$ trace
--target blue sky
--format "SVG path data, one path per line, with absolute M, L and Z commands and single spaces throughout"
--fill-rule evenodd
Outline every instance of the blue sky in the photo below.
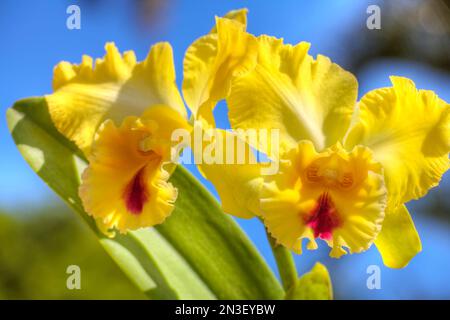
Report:
M 325 54 L 344 66 L 349 59 L 342 41 L 346 33 L 365 24 L 367 6 L 378 1 L 329 1 L 325 0 L 313 1 L 233 1 L 218 0 L 214 1 L 169 1 L 159 18 L 159 24 L 145 30 L 138 27 L 134 10 L 127 1 L 95 1 L 95 5 L 87 5 L 87 1 L 26 1 L 17 0 L 0 2 L 0 110 L 3 115 L 8 107 L 20 98 L 51 93 L 52 67 L 61 60 L 79 62 L 83 53 L 97 58 L 104 55 L 104 42 L 114 41 L 121 51 L 133 49 L 141 60 L 145 57 L 151 44 L 160 41 L 168 41 L 173 45 L 178 82 L 182 81 L 182 61 L 185 50 L 193 40 L 209 31 L 214 22 L 214 15 L 222 15 L 232 8 L 249 7 L 249 31 L 255 34 L 264 33 L 284 38 L 286 42 L 293 43 L 307 41 L 312 43 L 311 54 Z M 450 243 L 449 226 L 428 218 L 418 212 L 417 226 L 422 236 L 424 251 L 404 270 L 390 270 L 383 267 L 379 256 L 374 248 L 361 255 L 346 257 L 338 261 L 327 258 L 328 249 L 323 247 L 315 252 L 308 252 L 297 259 L 299 271 L 306 271 L 317 259 L 329 265 L 339 295 L 343 297 L 376 298 L 400 298 L 423 297 L 450 298 L 449 280 L 450 258 L 448 251 Z M 55 197 L 43 182 L 38 179 L 19 154 L 9 134 L 3 117 L 0 123 L 0 208 L 31 208 L 44 202 L 54 201 Z M 389 85 L 389 75 L 402 75 L 412 78 L 418 87 L 433 90 L 446 101 L 450 101 L 450 76 L 414 62 L 394 60 L 381 60 L 366 66 L 358 75 L 361 95 L 371 89 Z M 263 229 L 257 221 L 239 221 L 273 267 L 274 263 L 264 237 Z M 369 291 L 365 286 L 366 268 L 372 264 L 380 265 L 383 274 L 382 290 Z M 82 30 L 67 30 L 66 25 L 66 7 L 71 4 L 78 4 L 81 8 Z M 226 108 L 222 102 L 216 112 L 219 124 L 226 125 Z M 450 180 L 447 173 L 440 189 L 431 193 L 448 192 Z M 411 208 L 421 210 L 420 202 L 412 204 Z M 205 182 L 209 189 L 214 192 L 210 184 Z

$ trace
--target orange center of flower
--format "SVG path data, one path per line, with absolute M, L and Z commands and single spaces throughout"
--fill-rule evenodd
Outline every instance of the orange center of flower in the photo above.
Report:
M 341 224 L 338 213 L 333 202 L 327 192 L 320 195 L 315 206 L 307 217 L 305 222 L 309 227 L 313 229 L 314 237 L 319 237 L 325 240 L 331 240 L 332 236 L 332 231 Z
M 306 180 L 311 183 L 320 184 L 328 188 L 333 188 L 348 189 L 352 188 L 355 184 L 355 175 L 352 169 L 342 160 L 333 156 L 328 158 L 321 158 L 316 160 L 306 168 Z
M 145 173 L 144 175 L 145 167 L 138 171 L 138 173 L 134 176 L 132 180 L 125 189 L 124 196 L 126 207 L 130 213 L 138 215 L 142 212 L 145 203 L 148 199 L 148 192 L 145 183 L 144 179 Z

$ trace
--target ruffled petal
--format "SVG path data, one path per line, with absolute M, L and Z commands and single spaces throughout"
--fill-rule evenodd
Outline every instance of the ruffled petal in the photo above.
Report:
M 390 206 L 400 205 L 412 199 L 417 199 L 425 195 L 431 187 L 437 186 L 442 176 L 449 168 L 448 154 L 450 149 L 450 106 L 431 91 L 417 90 L 411 80 L 399 77 L 391 77 L 393 87 L 374 90 L 365 95 L 360 101 L 357 119 L 348 134 L 345 144 L 349 148 L 358 144 L 365 145 L 373 150 L 375 159 L 384 166 L 386 184 L 388 189 Z
M 294 46 L 283 44 L 283 40 L 263 35 L 258 38 L 258 63 L 252 71 L 234 79 L 228 100 L 229 117 L 232 128 L 256 128 L 279 129 L 282 143 L 282 150 L 287 150 L 296 146 L 297 142 L 304 139 L 313 141 L 318 150 L 322 150 L 340 140 L 348 128 L 357 98 L 357 81 L 353 75 L 332 62 L 327 57 L 319 55 L 315 61 L 308 53 L 310 45 L 304 41 Z M 263 151 L 268 149 L 269 145 L 254 146 Z
M 383 221 L 382 229 L 375 241 L 375 244 L 381 255 L 384 263 L 387 267 L 394 268 L 401 268 L 406 267 L 412 258 L 419 253 L 422 249 L 421 241 L 410 215 L 405 205 L 401 205 L 394 211 L 387 210 L 384 222 Z
M 234 21 L 240 23 L 246 28 L 247 24 L 247 19 L 248 9 L 244 8 L 240 8 L 242 9 L 238 9 L 232 10 L 228 12 L 223 17 Z M 216 25 L 211 29 L 210 34 L 217 33 L 217 25 Z
M 307 249 L 317 249 L 315 238 L 320 238 L 326 241 L 331 248 L 330 256 L 337 257 L 347 253 L 345 247 L 351 253 L 364 251 L 370 247 L 380 230 L 383 219 L 386 202 L 386 191 L 380 165 L 373 161 L 369 150 L 360 146 L 347 153 L 339 144 L 320 153 L 316 152 L 311 142 L 303 141 L 289 151 L 282 163 L 280 173 L 273 177 L 266 177 L 261 193 L 261 210 L 264 221 L 269 231 L 278 242 L 297 253 L 302 253 L 302 238 L 309 239 Z
M 126 117 L 121 126 L 117 128 L 112 120 L 106 120 L 98 130 L 89 160 L 89 165 L 82 176 L 82 182 L 79 192 L 86 212 L 94 217 L 101 226 L 104 232 L 115 228 L 122 233 L 144 227 L 152 226 L 163 222 L 172 212 L 177 195 L 177 191 L 168 181 L 171 168 L 175 165 L 170 163 L 170 148 L 171 144 L 169 128 L 174 129 L 187 125 L 180 114 L 168 107 L 159 106 L 148 109 L 141 118 L 133 117 Z
M 62 62 L 55 67 L 53 83 L 54 93 L 46 96 L 50 114 L 57 129 L 67 137 L 75 142 L 79 148 L 88 154 L 96 131 L 100 124 L 107 118 L 120 122 L 127 115 L 139 115 L 148 107 L 158 104 L 164 104 L 176 110 L 182 115 L 186 117 L 186 111 L 179 92 L 175 83 L 175 74 L 171 46 L 167 43 L 158 43 L 152 47 L 148 56 L 144 61 L 137 63 L 134 52 L 129 51 L 121 55 L 113 43 L 105 44 L 106 54 L 104 58 L 96 60 L 94 68 L 92 58 L 84 55 L 80 65 L 73 65 L 67 62 Z
M 196 40 L 187 50 L 184 61 L 184 69 L 183 94 L 186 102 L 196 119 L 202 119 L 214 126 L 212 111 L 217 101 L 224 98 L 228 93 L 231 81 L 235 77 L 244 74 L 253 68 L 256 62 L 256 39 L 245 32 L 246 15 L 247 11 L 243 9 L 229 13 L 223 18 L 216 17 L 216 26 L 211 33 Z

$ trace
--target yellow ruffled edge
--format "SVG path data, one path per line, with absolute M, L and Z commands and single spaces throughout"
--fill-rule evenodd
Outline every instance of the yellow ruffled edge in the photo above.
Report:
M 232 20 L 242 24 L 246 29 L 247 23 L 248 9 L 246 8 L 240 8 L 242 9 L 238 9 L 232 10 L 226 13 L 223 17 L 224 18 Z M 214 34 L 217 33 L 217 25 L 216 25 L 211 29 L 210 34 Z
M 102 58 L 97 58 L 93 66 L 93 58 L 87 55 L 82 55 L 82 62 L 79 64 L 72 64 L 66 61 L 63 61 L 56 65 L 54 69 L 52 86 L 54 91 L 70 83 L 78 82 L 99 83 L 107 80 L 117 82 L 124 81 L 130 77 L 133 70 L 136 65 L 136 57 L 134 51 L 125 51 L 122 56 L 113 42 L 106 42 L 105 47 L 106 55 Z
M 92 57 L 83 56 L 81 64 L 71 64 L 64 61 L 58 64 L 54 69 L 53 85 L 54 93 L 45 96 L 48 106 L 50 115 L 57 129 L 70 140 L 74 141 L 79 148 L 88 156 L 96 130 L 105 119 L 111 118 L 120 122 L 127 115 L 138 115 L 153 104 L 165 104 L 178 111 L 183 117 L 187 117 L 186 109 L 175 82 L 175 70 L 173 62 L 173 53 L 170 44 L 163 42 L 153 45 L 145 60 L 137 63 L 134 51 L 128 51 L 121 55 L 113 42 L 105 44 L 106 55 L 102 58 L 96 59 L 94 65 Z
M 187 50 L 183 63 L 184 77 L 182 89 L 185 100 L 195 119 L 201 121 L 206 125 L 215 127 L 214 117 L 212 112 L 217 102 L 225 98 L 228 94 L 232 78 L 240 75 L 252 69 L 256 62 L 256 39 L 245 32 L 247 19 L 247 9 L 239 9 L 228 12 L 223 18 L 216 16 L 216 24 L 210 33 L 195 40 Z
M 365 145 L 373 150 L 375 159 L 383 165 L 389 194 L 389 205 L 393 208 L 413 199 L 418 199 L 426 195 L 428 190 L 438 185 L 443 175 L 450 167 L 448 155 L 450 150 L 450 105 L 438 97 L 433 91 L 416 89 L 414 82 L 407 78 L 391 76 L 393 86 L 374 90 L 366 94 L 361 100 L 351 127 L 345 138 L 345 147 L 350 148 L 358 144 Z

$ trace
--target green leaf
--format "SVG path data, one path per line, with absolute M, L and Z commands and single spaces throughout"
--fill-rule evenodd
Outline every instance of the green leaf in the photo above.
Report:
M 233 219 L 222 212 L 218 203 L 198 182 L 193 176 L 179 165 L 170 180 L 180 191 L 173 214 L 161 226 L 136 231 L 110 239 L 99 232 L 92 218 L 85 213 L 78 193 L 80 174 L 87 165 L 86 159 L 73 143 L 69 141 L 56 130 L 51 121 L 44 98 L 31 98 L 17 102 L 7 113 L 8 126 L 19 150 L 25 159 L 37 174 L 89 224 L 106 250 L 132 281 L 151 298 L 162 299 L 277 299 L 283 298 L 283 291 L 279 283 L 258 252 Z
M 325 266 L 317 262 L 310 271 L 299 278 L 291 289 L 289 289 L 286 295 L 286 300 L 331 300 L 333 297 L 332 290 L 332 286 L 330 278 L 328 271 Z

